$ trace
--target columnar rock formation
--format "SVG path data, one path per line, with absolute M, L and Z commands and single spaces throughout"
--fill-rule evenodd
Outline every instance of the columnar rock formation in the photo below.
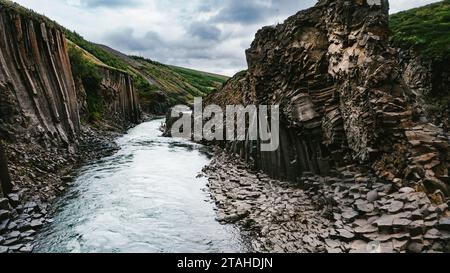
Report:
M 3 196 L 11 192 L 12 188 L 12 186 L 10 176 L 8 170 L 7 159 L 5 153 L 4 148 L 2 143 L 0 143 L 0 198 L 5 197 Z
M 30 14 L 5 2 L 0 2 L 0 140 L 5 144 L 6 156 L 3 157 L 3 147 L 0 156 L 0 170 L 3 192 L 9 192 L 11 188 L 6 178 L 9 169 L 13 183 L 20 188 L 43 193 L 47 196 L 54 196 L 54 190 L 59 188 L 57 175 L 58 171 L 74 165 L 75 153 L 82 135 L 82 128 L 79 115 L 85 115 L 84 108 L 89 90 L 85 90 L 80 84 L 75 84 L 68 54 L 68 47 L 65 36 L 59 26 L 44 18 Z M 103 103 L 106 124 L 110 123 L 123 130 L 128 123 L 138 122 L 140 115 L 140 109 L 131 77 L 126 73 L 106 68 L 98 68 L 102 79 L 100 97 Z M 6 158 L 11 165 L 7 168 Z
M 104 114 L 108 117 L 113 120 L 125 122 L 132 122 L 137 123 L 140 118 L 140 109 L 136 93 L 134 89 L 132 79 L 129 74 L 115 70 L 100 67 L 99 70 L 102 77 L 102 81 L 101 85 L 102 89 L 100 95 L 103 99 L 105 105 Z
M 395 183 L 399 187 L 407 185 L 415 186 L 433 193 L 438 190 L 443 194 L 448 194 L 449 186 L 449 140 L 439 127 L 421 121 L 412 101 L 411 91 L 404 82 L 394 51 L 388 46 L 388 2 L 383 0 L 321 0 L 315 7 L 302 11 L 286 20 L 283 24 L 263 28 L 257 33 L 254 41 L 247 51 L 248 71 L 238 75 L 227 83 L 221 92 L 207 99 L 207 103 L 279 104 L 281 109 L 281 147 L 275 152 L 260 152 L 258 143 L 248 141 L 232 143 L 230 149 L 253 160 L 258 167 L 275 177 L 295 179 L 305 173 L 327 174 L 331 168 L 354 163 L 369 167 L 380 177 Z
M 45 24 L 30 19 L 15 12 L 1 7 L 0 14 L 0 106 L 2 125 L 11 127 L 2 129 L 2 137 L 12 137 L 7 132 L 12 131 L 18 134 L 44 134 L 67 143 L 74 141 L 75 136 L 80 129 L 80 123 L 74 82 L 72 76 L 70 63 L 67 53 L 67 46 L 63 34 L 57 29 L 49 27 Z
M 81 160 L 101 155 L 112 150 L 111 134 L 104 131 L 124 130 L 128 124 L 138 122 L 140 118 L 140 109 L 131 76 L 123 72 L 104 67 L 98 68 L 101 79 L 100 90 L 86 90 L 78 78 L 76 84 L 72 73 L 67 44 L 63 31 L 58 25 L 8 2 L 0 1 L 0 253 L 9 252 L 29 252 L 33 249 L 29 242 L 38 229 L 44 225 L 49 203 L 66 188 L 67 176 Z M 89 92 L 97 92 L 94 97 L 100 101 L 102 108 L 102 119 L 98 126 L 81 125 L 80 119 L 88 114 L 88 98 L 94 94 Z

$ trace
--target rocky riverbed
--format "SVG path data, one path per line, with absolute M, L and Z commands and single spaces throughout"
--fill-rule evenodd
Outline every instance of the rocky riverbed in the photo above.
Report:
M 235 157 L 217 151 L 215 158 L 204 170 L 209 179 L 208 187 L 217 205 L 217 219 L 224 223 L 231 223 L 239 225 L 243 231 L 251 234 L 253 251 L 258 252 L 342 253 L 375 252 L 391 253 L 420 252 L 450 252 L 450 214 L 448 208 L 448 200 L 443 200 L 442 196 L 436 196 L 430 200 L 427 195 L 412 188 L 398 188 L 391 182 L 385 182 L 351 166 L 334 171 L 330 176 L 323 177 L 305 173 L 296 183 L 277 181 L 259 172 L 252 171 L 249 166 Z

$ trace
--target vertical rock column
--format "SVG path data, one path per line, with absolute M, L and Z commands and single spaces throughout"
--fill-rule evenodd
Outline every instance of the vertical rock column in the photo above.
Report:
M 100 74 L 102 77 L 102 87 L 99 94 L 101 96 L 104 107 L 104 114 L 107 119 L 111 119 L 115 122 L 125 124 L 130 123 L 138 123 L 140 118 L 140 107 L 138 101 L 136 92 L 133 85 L 132 77 L 128 74 L 124 72 L 103 67 L 99 67 Z
M 80 129 L 80 123 L 74 83 L 67 51 L 67 45 L 63 34 L 60 30 L 22 15 L 13 10 L 2 7 L 0 11 L 0 88 L 5 92 L 2 97 L 10 98 L 9 104 L 13 111 L 7 111 L 12 115 L 6 118 L 11 121 L 22 119 L 20 126 L 16 123 L 11 127 L 18 131 L 22 128 L 32 135 L 40 135 L 44 134 L 49 138 L 68 144 L 73 143 Z
M 2 197 L 2 195 L 6 195 L 12 191 L 12 185 L 10 177 L 8 170 L 7 158 L 6 157 L 4 147 L 2 143 L 0 143 L 0 197 Z

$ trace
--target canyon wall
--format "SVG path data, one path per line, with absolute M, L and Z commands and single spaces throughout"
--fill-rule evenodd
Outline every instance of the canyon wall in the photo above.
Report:
M 66 143 L 73 142 L 77 133 L 80 129 L 80 123 L 74 82 L 72 76 L 70 63 L 67 53 L 67 45 L 63 34 L 57 29 L 45 26 L 46 24 L 35 21 L 6 8 L 0 7 L 0 101 L 0 113 L 2 128 L 0 133 L 2 138 L 14 138 L 14 135 L 40 135 L 53 138 Z
M 103 113 L 105 119 L 120 124 L 123 126 L 128 122 L 138 123 L 140 118 L 140 107 L 138 101 L 137 95 L 134 89 L 132 78 L 129 74 L 116 70 L 100 67 L 99 70 L 102 78 L 101 87 L 99 91 L 103 102 L 104 109 Z
M 12 186 L 30 196 L 40 195 L 45 199 L 52 199 L 59 190 L 62 182 L 59 176 L 70 169 L 82 157 L 79 153 L 80 144 L 85 147 L 84 141 L 94 137 L 96 142 L 103 134 L 99 132 L 99 136 L 89 136 L 94 133 L 79 121 L 87 114 L 86 106 L 90 90 L 86 90 L 77 78 L 76 85 L 72 72 L 66 39 L 60 27 L 46 19 L 2 1 L 0 10 L 0 139 L 5 146 L 0 155 L 0 168 L 3 192 L 8 193 L 12 190 L 5 177 L 11 177 Z M 100 128 L 123 130 L 131 123 L 138 123 L 140 116 L 140 109 L 131 77 L 126 73 L 107 68 L 98 68 L 101 79 L 101 90 L 98 91 L 105 117 L 102 122 L 105 126 Z
M 219 104 L 230 103 L 280 105 L 281 114 L 280 147 L 276 152 L 261 152 L 259 143 L 251 141 L 229 143 L 228 148 L 254 163 L 256 167 L 275 177 L 295 180 L 303 173 L 327 174 L 331 168 L 357 163 L 361 167 L 366 167 L 397 186 L 415 186 L 431 192 L 438 190 L 448 195 L 449 187 L 449 140 L 442 130 L 433 124 L 421 121 L 420 114 L 414 106 L 414 97 L 410 89 L 404 82 L 401 68 L 397 61 L 395 51 L 389 47 L 388 2 L 379 0 L 364 0 L 342 1 L 321 0 L 313 7 L 289 18 L 282 24 L 261 28 L 247 53 L 248 71 L 241 73 L 229 81 L 220 92 L 206 99 L 206 104 L 215 103 Z
M 0 143 L 0 198 L 4 197 L 7 194 L 12 191 L 12 186 L 11 181 L 8 170 L 7 158 L 6 157 L 4 147 L 2 143 Z

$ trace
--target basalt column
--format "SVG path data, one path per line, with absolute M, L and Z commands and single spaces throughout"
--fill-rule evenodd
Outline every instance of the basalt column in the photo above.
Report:
M 8 171 L 7 156 L 6 158 L 4 147 L 2 143 L 0 143 L 0 197 L 2 197 L 2 195 L 5 195 L 11 192 L 12 188 L 12 186 L 10 176 Z
M 3 128 L 10 126 L 9 135 L 25 135 L 17 132 L 23 129 L 30 135 L 43 135 L 67 144 L 72 143 L 80 129 L 80 123 L 75 88 L 68 55 L 66 41 L 61 30 L 48 26 L 44 23 L 26 17 L 7 7 L 0 6 L 0 72 L 1 110 L 5 115 L 1 116 Z

